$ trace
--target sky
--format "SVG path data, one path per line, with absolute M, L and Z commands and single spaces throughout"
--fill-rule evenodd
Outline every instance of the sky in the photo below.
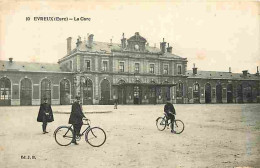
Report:
M 188 59 L 188 64 L 187 69 L 191 70 L 194 63 L 199 70 L 216 71 L 228 71 L 230 66 L 232 71 L 240 73 L 243 70 L 247 70 L 251 73 L 256 73 L 256 67 L 260 65 L 260 2 L 254 1 L 177 1 L 121 1 L 117 0 L 89 1 L 77 0 L 59 1 L 51 0 L 43 1 L 23 0 L 19 1 L 11 0 L 0 0 L 0 60 L 8 60 L 11 56 L 15 61 L 40 62 L 57 63 L 58 60 L 67 54 L 66 39 L 72 37 L 73 48 L 79 35 L 83 39 L 89 34 L 94 34 L 94 41 L 108 42 L 119 43 L 123 32 L 126 38 L 131 37 L 135 32 L 139 32 L 141 36 L 145 37 L 150 46 L 159 46 L 163 39 L 173 47 L 173 53 L 180 56 Z M 70 18 L 79 17 L 91 18 L 91 21 L 48 21 L 42 22 L 33 20 L 34 17 L 41 17 L 68 17 Z M 30 21 L 26 21 L 26 17 L 30 17 Z

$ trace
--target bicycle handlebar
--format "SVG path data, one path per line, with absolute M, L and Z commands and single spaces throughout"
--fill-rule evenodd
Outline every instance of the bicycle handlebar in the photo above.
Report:
M 83 125 L 90 125 L 90 121 L 91 122 L 89 119 L 85 118 L 84 118 L 81 120 L 87 122 Z

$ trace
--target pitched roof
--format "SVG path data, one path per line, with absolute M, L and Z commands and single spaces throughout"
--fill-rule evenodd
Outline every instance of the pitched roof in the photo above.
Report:
M 131 36 L 127 41 L 138 41 L 146 43 L 145 42 L 147 41 L 144 37 L 140 36 L 139 32 L 136 32 L 135 35 Z
M 121 51 L 119 50 L 125 51 L 121 49 L 121 44 L 115 43 L 111 43 L 103 42 L 93 41 L 91 48 L 87 41 L 81 41 L 83 42 L 79 44 L 78 49 L 79 51 L 83 52 L 98 53 L 102 53 L 111 54 L 113 49 L 114 50 Z M 145 45 L 145 50 L 149 53 L 156 53 L 160 54 L 161 52 L 161 50 L 160 49 L 155 47 Z M 179 56 L 171 53 L 166 52 L 161 56 L 168 58 L 183 58 Z M 77 48 L 76 48 L 71 52 L 73 53 L 77 51 Z M 127 51 L 129 50 L 124 50 Z
M 186 73 L 186 74 L 188 77 L 189 78 L 207 79 L 235 79 L 242 80 L 240 79 L 247 80 L 260 80 L 260 76 L 258 76 L 255 74 L 247 74 L 247 75 L 245 78 L 242 73 L 233 73 L 229 72 L 211 71 L 197 71 L 197 73 L 198 74 L 194 75 L 192 70 L 188 70 Z
M 60 68 L 59 64 L 55 63 L 43 63 L 27 62 L 15 61 L 9 62 L 11 61 L 6 61 L 0 60 L 0 71 L 23 71 L 40 72 L 62 72 Z
M 120 50 L 118 49 L 122 48 L 120 46 L 120 44 L 112 43 L 100 42 L 94 41 L 91 47 L 89 45 L 87 42 L 83 42 L 79 45 L 78 49 L 80 50 L 78 51 L 96 52 L 103 53 L 111 53 L 111 50 L 116 49 Z

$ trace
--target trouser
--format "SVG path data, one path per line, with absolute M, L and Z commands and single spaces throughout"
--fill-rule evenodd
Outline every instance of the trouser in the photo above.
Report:
M 117 109 L 117 102 L 115 102 L 114 105 L 114 109 Z
M 46 130 L 47 124 L 48 123 L 47 120 L 47 116 L 45 115 L 43 115 L 42 124 L 43 122 L 42 127 L 43 132 L 47 131 Z
M 174 130 L 174 124 L 175 116 L 172 114 L 168 114 L 167 119 L 167 124 L 169 119 L 170 119 L 172 124 L 171 125 L 171 130 Z
M 78 123 L 80 124 L 73 124 L 73 129 L 74 127 L 73 131 L 74 130 L 73 142 L 76 142 L 76 136 L 79 136 L 80 135 L 80 131 L 82 126 L 82 123 Z

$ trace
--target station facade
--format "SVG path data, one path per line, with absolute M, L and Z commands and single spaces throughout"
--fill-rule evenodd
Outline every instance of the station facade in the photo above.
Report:
M 172 53 L 172 47 L 163 40 L 160 44 L 160 49 L 149 45 L 145 39 L 137 31 L 133 36 L 127 39 L 123 36 L 120 44 L 94 41 L 94 35 L 90 34 L 86 40 L 82 40 L 79 36 L 76 43 L 76 48 L 72 49 L 71 45 L 72 37 L 67 38 L 67 54 L 55 64 L 19 62 L 10 58 L 9 61 L 0 61 L 0 105 L 39 105 L 45 96 L 51 104 L 64 105 L 72 103 L 75 96 L 80 95 L 82 104 L 112 104 L 114 99 L 118 99 L 119 104 L 160 104 L 165 103 L 168 98 L 174 103 L 248 103 L 259 102 L 259 83 L 260 81 L 258 68 L 256 74 L 250 74 L 246 71 L 241 74 L 237 74 L 230 72 L 221 72 L 199 71 L 194 67 L 192 71 L 187 71 L 187 59 L 176 55 Z

